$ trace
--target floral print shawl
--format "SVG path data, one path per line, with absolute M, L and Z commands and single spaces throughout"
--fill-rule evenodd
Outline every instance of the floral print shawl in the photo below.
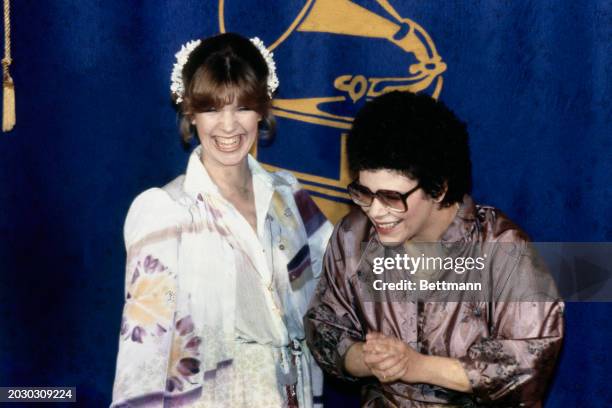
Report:
M 235 343 L 236 281 L 247 267 L 257 271 L 264 283 L 270 282 L 273 277 L 262 249 L 264 222 L 271 217 L 279 221 L 283 244 L 275 257 L 282 260 L 290 281 L 292 301 L 301 317 L 305 313 L 320 273 L 323 252 L 332 228 L 316 205 L 289 172 L 268 173 L 249 155 L 249 164 L 253 177 L 257 217 L 257 232 L 240 224 L 247 222 L 221 195 L 200 161 L 200 147 L 191 154 L 186 173 L 162 189 L 156 188 L 145 191 L 134 200 L 126 219 L 124 233 L 127 253 L 125 303 L 122 321 L 112 407 L 128 406 L 138 407 L 188 406 L 202 396 L 203 391 L 217 393 L 219 402 L 227 399 L 228 381 L 231 381 L 233 347 Z M 316 378 L 321 375 L 316 369 L 308 374 Z M 294 340 L 303 340 L 303 327 L 299 327 L 302 337 Z M 241 236 L 248 230 L 253 236 Z

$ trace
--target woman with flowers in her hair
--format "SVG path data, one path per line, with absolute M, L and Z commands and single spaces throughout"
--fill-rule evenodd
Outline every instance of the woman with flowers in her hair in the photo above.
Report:
M 272 55 L 257 38 L 250 40 L 235 34 L 222 34 L 207 39 L 188 42 L 178 53 L 172 76 L 171 90 L 181 116 L 181 132 L 185 141 L 196 135 L 201 144 L 192 153 L 185 173 L 164 187 L 148 189 L 135 199 L 127 216 L 124 231 L 127 254 L 125 303 L 122 321 L 112 406 L 275 407 L 312 407 L 321 391 L 321 375 L 305 345 L 302 319 L 321 270 L 321 258 L 332 227 L 308 195 L 289 172 L 268 173 L 248 152 L 256 141 L 261 122 L 270 123 L 271 97 L 278 84 Z

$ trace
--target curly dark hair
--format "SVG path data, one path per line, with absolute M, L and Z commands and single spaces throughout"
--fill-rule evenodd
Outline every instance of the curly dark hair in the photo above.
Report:
M 359 111 L 355 119 L 347 141 L 347 150 L 350 171 L 356 176 L 360 170 L 388 169 L 397 171 L 417 181 L 423 190 L 432 198 L 437 198 L 447 190 L 439 205 L 446 207 L 463 200 L 463 196 L 471 191 L 471 164 L 466 125 L 443 103 L 423 94 L 394 91 L 371 100 Z

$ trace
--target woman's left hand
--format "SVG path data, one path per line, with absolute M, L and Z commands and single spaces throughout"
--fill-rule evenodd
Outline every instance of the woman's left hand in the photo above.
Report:
M 418 377 L 414 374 L 419 372 L 418 368 L 422 360 L 423 356 L 398 338 L 387 336 L 381 333 L 375 332 L 371 332 L 366 337 L 366 342 L 363 347 L 364 359 L 365 364 L 370 368 L 372 372 L 380 381 L 385 383 L 394 382 L 400 380 L 407 382 L 418 382 Z
M 386 383 L 400 381 L 407 383 L 426 383 L 463 392 L 472 392 L 472 387 L 465 371 L 459 361 L 454 358 L 421 354 L 399 339 L 379 333 L 369 333 L 366 337 L 366 342 L 363 346 L 363 356 L 364 362 L 381 382 Z

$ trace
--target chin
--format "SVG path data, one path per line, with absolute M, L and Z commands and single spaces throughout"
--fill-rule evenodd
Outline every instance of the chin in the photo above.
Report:
M 246 155 L 247 154 L 235 157 L 228 157 L 226 158 L 222 157 L 218 160 L 222 165 L 229 166 L 234 166 L 239 164 L 246 160 Z
M 230 166 L 237 165 L 243 162 L 246 158 L 248 154 L 248 150 L 238 150 L 240 151 L 230 152 L 231 153 L 216 151 L 214 155 L 214 159 L 219 163 L 226 166 Z
M 403 231 L 398 231 L 391 234 L 387 233 L 383 233 L 377 230 L 377 232 L 380 242 L 386 245 L 393 245 L 400 244 L 406 241 L 410 238 L 409 234 Z
M 407 239 L 408 238 L 383 236 L 379 234 L 379 239 L 382 244 L 391 246 L 398 245 L 406 241 Z

